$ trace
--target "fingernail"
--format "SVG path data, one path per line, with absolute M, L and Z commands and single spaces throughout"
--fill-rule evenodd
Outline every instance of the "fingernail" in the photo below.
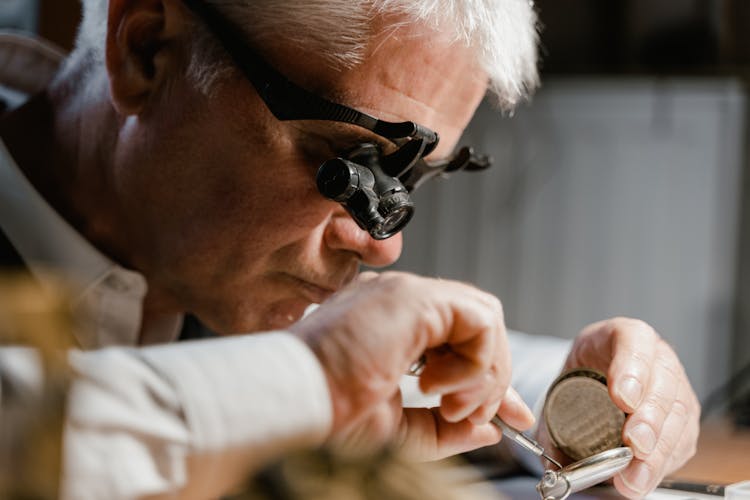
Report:
M 640 423 L 626 432 L 626 436 L 633 446 L 643 455 L 647 455 L 652 452 L 656 444 L 656 437 L 650 426 L 644 423 Z
M 617 386 L 617 391 L 620 398 L 633 410 L 637 408 L 640 402 L 642 396 L 643 388 L 640 382 L 633 377 L 627 377 L 621 380 Z
M 651 471 L 644 461 L 635 465 L 633 469 L 627 473 L 622 473 L 621 478 L 628 488 L 639 494 L 645 494 L 650 490 L 651 484 Z

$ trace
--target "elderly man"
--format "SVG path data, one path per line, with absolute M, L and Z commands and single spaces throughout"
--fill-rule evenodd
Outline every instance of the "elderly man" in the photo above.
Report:
M 535 15 L 528 0 L 437 2 L 422 0 L 229 1 L 203 0 L 84 0 L 84 16 L 76 48 L 44 91 L 2 119 L 0 131 L 4 147 L 0 155 L 0 221 L 7 255 L 36 275 L 51 266 L 74 283 L 77 305 L 91 317 L 91 328 L 77 338 L 82 350 L 70 354 L 78 378 L 72 390 L 66 437 L 65 494 L 72 497 L 107 498 L 182 494 L 199 498 L 222 493 L 234 467 L 252 465 L 297 447 L 352 440 L 364 447 L 394 441 L 416 459 L 434 459 L 497 442 L 502 434 L 488 422 L 495 413 L 516 427 L 529 428 L 534 418 L 511 384 L 511 354 L 499 300 L 468 285 L 396 273 L 358 275 L 358 265 L 385 266 L 396 260 L 401 250 L 401 228 L 410 215 L 409 191 L 436 170 L 469 167 L 482 158 L 452 153 L 463 130 L 489 86 L 501 106 L 510 109 L 536 85 Z M 620 492 L 633 498 L 644 494 L 692 455 L 697 435 L 698 404 L 676 355 L 646 323 L 619 317 L 586 328 L 568 353 L 556 348 L 545 377 L 548 383 L 562 364 L 595 367 L 608 373 L 613 401 L 629 415 L 623 435 L 637 457 L 614 481 Z M 401 408 L 400 376 L 423 353 L 427 353 L 419 388 L 442 397 L 438 408 Z M 219 334 L 255 334 L 156 346 L 176 339 L 188 312 Z M 514 339 L 514 356 L 535 356 L 541 341 Z M 323 305 L 300 321 L 311 303 Z M 533 374 L 517 372 L 518 385 Z

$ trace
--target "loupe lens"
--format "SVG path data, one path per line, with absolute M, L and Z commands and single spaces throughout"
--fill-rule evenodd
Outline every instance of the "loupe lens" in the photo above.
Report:
M 412 218 L 414 211 L 413 203 L 407 192 L 396 192 L 381 201 L 379 211 L 384 219 L 369 231 L 372 237 L 379 240 L 386 239 L 402 230 Z
M 402 230 L 411 219 L 414 211 L 413 203 L 408 192 L 399 179 L 385 173 L 379 163 L 379 149 L 372 145 L 364 145 L 359 152 L 349 159 L 335 158 L 324 162 L 319 168 L 316 179 L 318 190 L 323 196 L 341 203 L 360 227 L 368 232 L 372 238 L 379 240 L 387 239 Z
M 335 158 L 325 162 L 320 166 L 316 177 L 316 181 L 319 192 L 326 197 L 336 201 L 344 201 L 348 199 L 357 191 L 360 181 L 360 170 L 357 165 L 340 158 Z M 365 172 L 371 178 L 370 172 Z

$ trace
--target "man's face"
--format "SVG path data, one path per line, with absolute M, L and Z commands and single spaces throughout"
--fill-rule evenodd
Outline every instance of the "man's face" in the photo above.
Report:
M 379 242 L 360 229 L 339 204 L 323 198 L 316 189 L 315 173 L 322 162 L 361 142 L 382 140 L 357 126 L 321 121 L 277 121 L 269 112 L 248 81 L 238 76 L 221 85 L 209 99 L 183 83 L 170 88 L 153 112 L 129 119 L 121 127 L 116 176 L 122 197 L 133 247 L 132 264 L 148 276 L 150 302 L 160 308 L 192 312 L 221 334 L 282 328 L 297 320 L 310 303 L 321 302 L 356 275 L 360 262 L 375 267 L 389 265 L 399 257 L 402 243 L 401 234 Z M 279 45 L 264 53 L 269 62 L 296 84 L 387 121 L 415 121 L 440 133 L 441 141 L 429 160 L 448 156 L 485 92 L 486 76 L 477 70 L 468 49 L 401 29 L 393 36 L 373 39 L 363 64 L 345 71 L 333 71 L 317 54 Z

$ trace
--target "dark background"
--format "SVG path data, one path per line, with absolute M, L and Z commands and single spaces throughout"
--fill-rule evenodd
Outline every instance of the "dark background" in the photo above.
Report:
M 750 2 L 741 0 L 624 0 L 603 2 L 595 0 L 537 0 L 543 28 L 542 39 L 545 48 L 542 67 L 544 73 L 558 74 L 585 73 L 620 74 L 747 74 L 750 61 Z
M 750 2 L 744 0 L 536 0 L 541 20 L 543 49 L 542 74 L 616 74 L 620 73 L 651 74 L 655 73 L 686 74 L 747 73 L 750 63 Z M 72 44 L 80 12 L 78 0 L 40 0 L 39 31 L 45 37 L 68 49 Z

